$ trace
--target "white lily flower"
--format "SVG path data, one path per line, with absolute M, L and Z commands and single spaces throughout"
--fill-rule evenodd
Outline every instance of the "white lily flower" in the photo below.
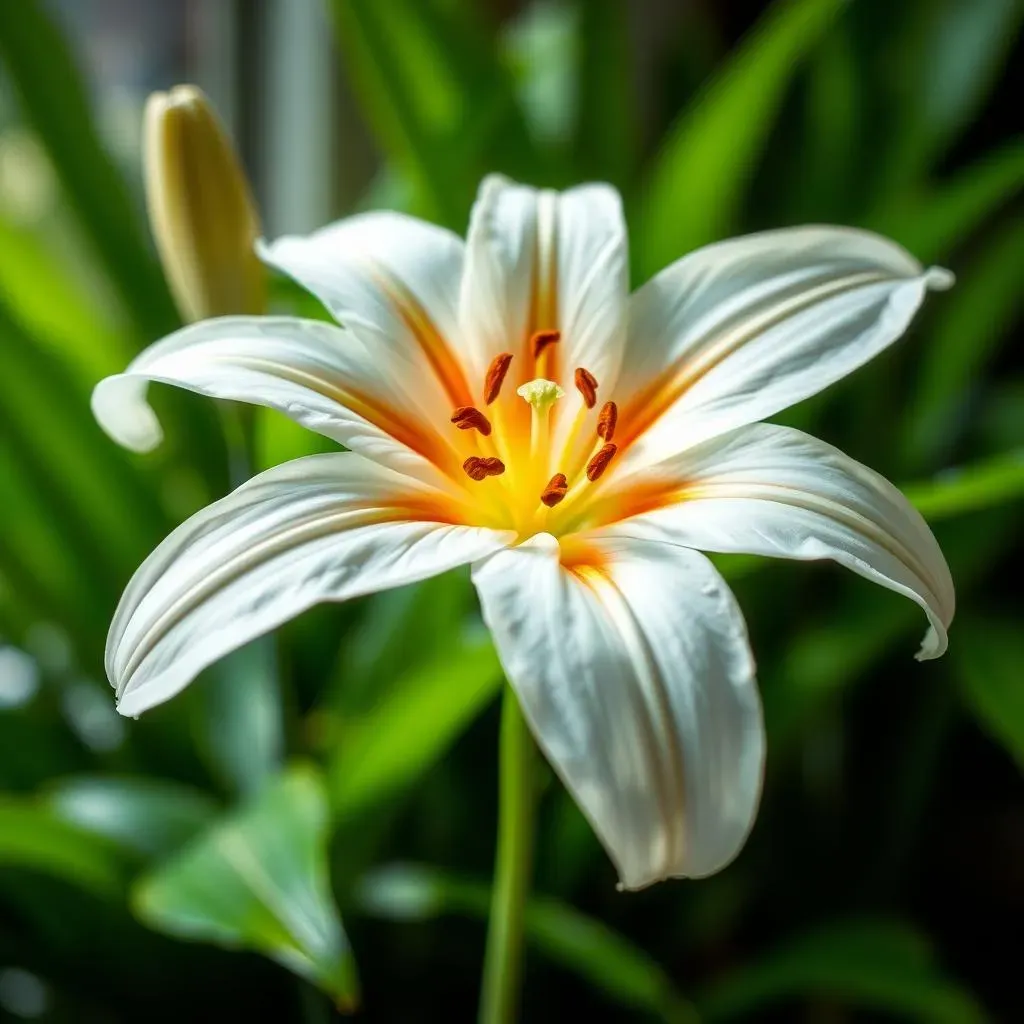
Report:
M 833 560 L 919 603 L 930 624 L 919 658 L 940 656 L 955 606 L 949 568 L 925 522 L 891 484 L 835 449 L 796 430 L 757 422 L 825 388 L 879 353 L 903 333 L 929 288 L 949 287 L 951 274 L 922 267 L 898 245 L 862 230 L 817 226 L 759 233 L 702 248 L 669 267 L 631 296 L 627 287 L 627 239 L 619 197 L 611 187 L 590 184 L 557 195 L 491 177 L 482 186 L 466 239 L 394 212 L 359 215 L 313 234 L 262 245 L 262 257 L 319 296 L 341 326 L 289 318 L 229 317 L 196 323 L 157 343 L 94 391 L 93 411 L 111 437 L 138 451 L 157 445 L 161 430 L 144 396 L 150 380 L 274 408 L 351 450 L 302 459 L 265 472 L 183 524 L 144 563 L 127 588 L 110 630 L 105 664 L 123 714 L 135 715 L 173 696 L 214 660 L 312 606 L 414 581 L 468 563 L 501 659 L 537 741 L 600 837 L 628 889 L 673 876 L 705 876 L 723 867 L 743 845 L 758 806 L 765 750 L 761 710 L 743 619 L 730 590 L 702 550 Z

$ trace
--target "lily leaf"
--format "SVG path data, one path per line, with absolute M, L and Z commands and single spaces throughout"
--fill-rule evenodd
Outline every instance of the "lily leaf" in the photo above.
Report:
M 276 643 L 273 634 L 258 638 L 227 656 L 207 671 L 205 680 L 198 693 L 199 724 L 203 753 L 213 772 L 237 794 L 247 796 L 258 792 L 280 769 L 285 743 L 281 696 L 276 670 Z
M 1024 142 L 1018 141 L 984 157 L 948 180 L 913 196 L 899 195 L 867 220 L 872 228 L 897 240 L 923 262 L 928 263 L 946 259 L 950 252 L 1024 188 Z
M 616 0 L 585 0 L 579 5 L 580 41 L 578 117 L 575 148 L 577 155 L 592 177 L 607 181 L 621 188 L 627 183 L 635 150 L 635 122 L 631 113 L 637 106 L 631 91 L 630 38 L 627 6 Z
M 327 865 L 328 807 L 320 776 L 311 768 L 292 768 L 261 793 L 257 800 L 205 831 L 181 852 L 138 882 L 133 900 L 137 915 L 149 926 L 177 937 L 257 950 L 328 992 L 342 1008 L 354 1008 L 358 995 L 354 961 L 331 895 Z
M 77 377 L 90 385 L 106 374 L 120 372 L 133 354 L 123 334 L 116 330 L 110 312 L 102 307 L 58 260 L 56 255 L 35 232 L 0 216 L 0 297 L 31 334 L 47 344 L 66 361 Z
M 1024 265 L 1024 220 L 1016 219 L 997 232 L 967 267 L 956 290 L 950 296 L 935 323 L 927 347 L 926 359 L 904 418 L 901 446 L 904 462 L 911 468 L 940 464 L 971 426 L 971 412 L 976 408 L 984 385 L 981 378 L 1020 311 L 1024 308 L 1024 297 L 1020 285 L 1020 267 Z
M 887 159 L 887 183 L 910 183 L 921 176 L 977 114 L 995 84 L 1016 37 L 1024 12 L 1024 7 L 1016 0 L 937 0 L 905 7 L 914 17 L 908 31 L 892 34 L 892 50 L 885 53 L 898 97 L 899 121 L 893 126 L 896 133 L 895 151 Z
M 682 1024 L 698 1020 L 693 1008 L 674 988 L 670 978 L 648 955 L 602 923 L 557 900 L 535 895 L 528 900 L 525 913 L 526 941 L 553 961 L 576 973 L 624 1005 L 651 1012 L 663 1020 Z M 356 889 L 356 900 L 365 914 L 396 921 L 426 921 L 448 914 L 464 915 L 486 920 L 490 907 L 490 888 L 487 884 L 455 878 L 422 865 L 391 865 L 363 876 Z
M 907 497 L 930 522 L 999 505 L 1024 498 L 1024 448 L 961 468 L 946 470 L 932 482 L 908 486 L 905 491 Z
M 636 217 L 638 243 L 633 250 L 642 258 L 637 277 L 643 280 L 686 252 L 730 234 L 739 213 L 746 186 L 753 175 L 758 158 L 768 140 L 787 88 L 802 60 L 818 42 L 843 4 L 841 0 L 795 0 L 775 3 L 730 60 L 671 129 L 644 188 Z
M 0 4 L 0 57 L 20 100 L 26 118 L 44 146 L 78 218 L 143 338 L 157 337 L 173 329 L 178 319 L 154 255 L 145 243 L 133 205 L 108 154 L 104 151 L 95 129 L 84 86 L 62 34 L 40 0 L 20 0 L 15 4 Z
M 339 44 L 346 54 L 356 89 L 385 150 L 417 186 L 428 217 L 460 231 L 464 228 L 470 200 L 483 173 L 500 169 L 517 176 L 536 176 L 542 163 L 529 137 L 511 79 L 490 42 L 465 18 L 432 0 L 391 0 L 386 6 L 372 0 L 333 0 L 330 8 L 334 16 Z
M 412 668 L 388 691 L 379 704 L 347 723 L 337 741 L 338 751 L 329 769 L 332 808 L 339 819 L 346 819 L 392 795 L 425 771 L 445 750 L 498 691 L 503 677 L 497 656 L 489 639 L 469 641 L 451 648 L 444 655 Z
M 1020 667 L 1024 662 L 1024 641 L 1019 624 L 1004 620 L 974 619 L 962 625 L 956 647 L 955 670 L 962 698 L 983 729 L 1001 743 L 1024 771 L 1024 688 L 1021 684 Z
M 118 898 L 124 887 L 123 865 L 114 846 L 104 839 L 57 816 L 52 809 L 35 800 L 0 795 L 0 869 L 21 868 L 41 872 L 64 880 L 104 898 Z
M 119 777 L 78 775 L 57 782 L 48 792 L 45 802 L 56 817 L 92 834 L 103 837 L 131 852 L 147 858 L 165 855 L 176 850 L 214 821 L 218 805 L 202 792 L 174 783 L 147 777 Z
M 703 1019 L 710 1022 L 749 1019 L 749 1015 L 771 1004 L 814 996 L 833 999 L 849 1005 L 891 1014 L 906 1020 L 971 1024 L 987 1019 L 974 998 L 956 983 L 944 977 L 935 966 L 927 942 L 915 930 L 899 922 L 884 920 L 850 920 L 829 925 L 788 942 L 756 963 L 728 972 L 696 1000 Z

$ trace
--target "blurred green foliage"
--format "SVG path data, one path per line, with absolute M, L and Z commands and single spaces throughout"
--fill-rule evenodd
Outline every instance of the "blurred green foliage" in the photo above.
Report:
M 604 177 L 625 191 L 637 282 L 693 247 L 734 232 L 801 221 L 837 221 L 875 228 L 958 273 L 958 287 L 933 301 L 905 341 L 852 379 L 785 415 L 896 479 L 934 525 L 953 568 L 960 608 L 948 660 L 919 667 L 910 658 L 921 624 L 912 606 L 830 569 L 722 559 L 752 626 L 770 733 L 765 803 L 747 851 L 719 877 L 622 895 L 594 837 L 550 773 L 545 775 L 535 897 L 529 908 L 525 1019 L 663 1020 L 903 1020 L 963 1022 L 1018 1019 L 1024 844 L 1024 605 L 1010 565 L 1023 554 L 1024 381 L 1021 357 L 1024 149 L 1019 113 L 1021 0 L 779 0 L 771 5 L 570 0 L 533 4 L 432 0 L 327 0 L 344 65 L 381 152 L 381 174 L 359 206 L 388 201 L 462 231 L 480 176 L 497 169 L 541 185 Z M 25 969 L 47 986 L 46 1021 L 325 1020 L 363 995 L 369 1019 L 451 1021 L 473 1016 L 493 841 L 498 667 L 463 572 L 342 607 L 321 608 L 219 665 L 182 697 L 137 723 L 119 721 L 102 675 L 103 636 L 121 587 L 170 526 L 229 486 L 228 449 L 210 403 L 161 393 L 168 442 L 146 459 L 120 453 L 93 424 L 89 388 L 175 321 L 139 216 L 90 115 L 86 79 L 41 0 L 0 3 L 0 65 L 23 124 L 42 145 L 59 185 L 66 222 L 90 260 L 86 276 L 51 231 L 0 214 L 0 722 L 0 1020 Z M 256 422 L 257 465 L 301 454 L 320 442 L 261 412 Z M 278 281 L 274 300 L 285 310 L 304 302 Z

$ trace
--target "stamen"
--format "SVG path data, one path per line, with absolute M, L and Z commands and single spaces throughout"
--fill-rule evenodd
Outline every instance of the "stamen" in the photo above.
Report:
M 485 437 L 490 435 L 492 428 L 486 416 L 473 406 L 463 406 L 456 409 L 451 416 L 451 422 L 461 430 L 476 429 Z
M 566 476 L 561 473 L 556 473 L 551 479 L 540 496 L 543 504 L 550 508 L 558 504 L 565 498 L 568 488 L 568 484 Z
M 597 429 L 598 436 L 606 442 L 610 442 L 613 438 L 617 423 L 617 407 L 614 402 L 610 401 L 604 404 L 599 414 Z
M 574 380 L 576 388 L 580 391 L 587 409 L 592 409 L 596 403 L 596 394 L 598 386 L 598 381 L 591 373 L 584 368 L 580 367 L 575 370 Z
M 480 481 L 489 476 L 497 476 L 505 473 L 505 465 L 501 460 L 495 457 L 485 457 L 471 456 L 464 461 L 463 468 L 467 475 L 475 481 Z
M 543 351 L 550 345 L 560 341 L 561 333 L 559 330 L 542 330 L 534 333 L 531 338 L 530 346 L 534 359 L 539 358 Z
M 488 368 L 485 378 L 484 389 L 484 398 L 485 404 L 490 405 L 496 400 L 499 394 L 513 357 L 512 353 L 505 352 L 495 357 Z
M 587 465 L 586 474 L 589 481 L 594 482 L 600 478 L 617 451 L 617 445 L 610 443 L 606 443 L 591 459 Z

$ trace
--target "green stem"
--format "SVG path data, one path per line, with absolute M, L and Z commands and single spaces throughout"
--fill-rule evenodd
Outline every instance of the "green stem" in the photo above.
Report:
M 485 958 L 479 1020 L 480 1024 L 511 1024 L 516 1016 L 520 983 L 525 904 L 531 874 L 533 839 L 533 741 L 513 689 L 506 684 L 502 713 L 499 771 L 499 817 L 496 864 Z

